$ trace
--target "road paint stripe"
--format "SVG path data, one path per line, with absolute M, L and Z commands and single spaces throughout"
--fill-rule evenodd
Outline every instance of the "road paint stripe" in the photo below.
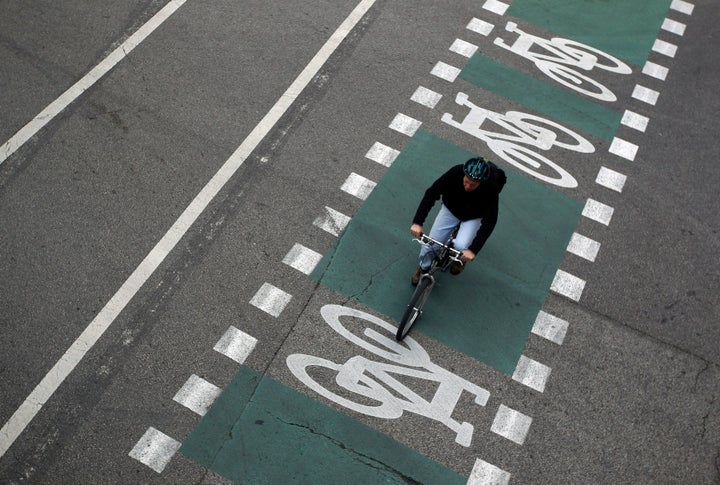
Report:
M 629 110 L 626 110 L 620 123 L 641 132 L 645 132 L 649 122 L 649 118 Z
M 466 485 L 509 485 L 511 474 L 481 459 L 477 458 L 474 465 Z
M 250 304 L 256 307 L 272 316 L 277 318 L 282 312 L 290 301 L 292 297 L 291 295 L 269 283 L 264 283 L 251 300 Z
M 350 174 L 341 187 L 341 190 L 362 200 L 365 200 L 370 194 L 375 187 L 376 183 L 354 172 Z
M 618 192 L 622 192 L 625 183 L 627 179 L 625 175 L 602 166 L 595 180 L 597 184 Z
M 567 251 L 594 263 L 600 248 L 600 243 L 587 237 L 575 232 L 572 236 L 568 246 Z
M 158 473 L 161 473 L 182 444 L 154 428 L 150 427 L 140 439 L 130 452 L 129 456 L 144 464 Z
M 666 18 L 663 23 L 661 27 L 664 30 L 677 35 L 683 36 L 685 31 L 686 25 L 683 23 Z
M 411 100 L 429 108 L 434 109 L 437 104 L 441 99 L 442 95 L 436 92 L 422 86 L 419 86 L 416 90 L 411 97 Z
M 568 322 L 543 311 L 540 311 L 536 319 L 531 332 L 561 346 L 562 345 L 569 326 Z
M 216 351 L 236 362 L 242 365 L 252 352 L 257 344 L 258 340 L 250 335 L 242 331 L 231 325 L 212 349 Z
M 688 2 L 681 0 L 673 0 L 670 7 L 672 9 L 685 14 L 690 15 L 692 14 L 694 9 L 694 5 Z
M 652 62 L 647 61 L 644 66 L 642 72 L 644 74 L 659 80 L 666 80 L 667 75 L 669 71 L 668 68 Z
M 584 280 L 562 270 L 558 270 L 551 285 L 551 290 L 563 296 L 565 296 L 575 301 L 579 301 L 586 283 Z
M 222 391 L 219 387 L 194 374 L 188 379 L 180 390 L 176 394 L 173 398 L 174 401 L 184 406 L 199 415 L 204 416 Z
M 477 51 L 478 47 L 475 45 L 465 41 L 461 39 L 456 39 L 451 46 L 449 50 L 458 54 L 465 57 L 470 58 Z
M 421 126 L 422 122 L 399 112 L 388 127 L 405 135 L 410 137 L 414 135 L 418 128 Z
M 551 371 L 550 367 L 538 362 L 523 355 L 521 355 L 512 378 L 514 380 L 530 388 L 542 393 L 544 390 L 550 375 Z
M 494 24 L 485 21 L 477 18 L 473 18 L 466 27 L 467 29 L 482 35 L 487 36 L 491 33 L 494 28 Z
M 326 206 L 324 214 L 315 219 L 313 225 L 320 228 L 329 233 L 337 237 L 345 228 L 350 220 L 350 217 Z
M 640 85 L 636 85 L 633 91 L 632 96 L 634 98 L 651 105 L 655 105 L 659 96 L 659 92 Z
M 677 46 L 671 43 L 658 39 L 656 39 L 652 48 L 652 51 L 659 53 L 668 57 L 674 58 L 676 54 L 677 50 Z
M 440 61 L 434 67 L 430 73 L 435 76 L 450 82 L 454 82 L 461 70 L 455 67 Z
M 532 418 L 526 415 L 501 404 L 492 424 L 491 431 L 503 437 L 520 445 L 523 445 L 532 422 Z
M 504 3 L 497 0 L 487 0 L 484 4 L 482 8 L 486 10 L 490 11 L 499 15 L 504 15 L 508 8 L 509 8 L 509 4 Z
M 85 355 L 89 351 L 162 262 L 212 200 L 270 131 L 321 69 L 327 60 L 375 2 L 375 0 L 362 0 L 332 35 L 259 123 L 201 191 L 100 312 L 36 387 L 0 430 L 0 458 L 4 455 L 12 444 Z
M 319 253 L 300 244 L 296 243 L 283 259 L 283 263 L 307 275 L 311 273 L 322 258 L 322 254 Z
M 614 208 L 592 199 L 588 199 L 582 213 L 583 216 L 607 226 L 610 222 L 614 212 Z
M 614 137 L 610 147 L 609 152 L 616 155 L 626 159 L 632 161 L 634 160 L 638 150 L 638 146 L 634 144 L 619 138 Z
M 367 158 L 387 167 L 390 167 L 399 154 L 401 152 L 376 141 L 365 156 Z
M 91 87 L 142 42 L 178 9 L 184 4 L 186 0 L 172 0 L 96 66 L 49 105 L 0 147 L 0 165 L 21 147 L 32 137 L 87 90 Z

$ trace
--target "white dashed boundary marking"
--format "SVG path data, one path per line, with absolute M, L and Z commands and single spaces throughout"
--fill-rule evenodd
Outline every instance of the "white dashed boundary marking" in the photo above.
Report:
M 200 416 L 204 416 L 222 391 L 219 387 L 194 374 L 193 373 L 180 390 L 176 394 L 173 398 L 174 401 L 186 407 Z
M 251 300 L 250 304 L 274 317 L 279 317 L 282 312 L 292 299 L 292 295 L 269 283 L 264 283 Z
M 469 478 L 467 482 L 468 485 L 508 485 L 510 482 L 511 474 L 479 458 L 476 460 Z
M 283 263 L 307 275 L 311 273 L 322 258 L 321 254 L 298 243 L 297 242 L 283 259 Z
M 322 229 L 332 235 L 337 237 L 345 228 L 350 221 L 350 217 L 337 211 L 336 210 L 326 206 L 325 211 L 322 215 L 315 219 L 313 225 Z
M 252 352 L 257 344 L 257 339 L 233 326 L 230 326 L 213 348 L 213 350 L 231 359 L 239 364 L 243 364 Z
M 532 418 L 526 415 L 501 404 L 491 427 L 491 431 L 519 445 L 523 445 L 532 422 Z
M 649 122 L 649 118 L 629 110 L 626 110 L 623 115 L 621 120 L 621 124 L 629 127 L 641 132 L 645 132 Z
M 401 152 L 376 141 L 375 143 L 370 149 L 365 156 L 367 158 L 389 168 L 399 154 Z
M 625 175 L 602 166 L 596 178 L 596 183 L 617 192 L 621 192 L 627 179 Z
M 549 377 L 551 371 L 550 367 L 525 356 L 521 355 L 515 370 L 513 374 L 512 379 L 522 384 L 539 392 L 543 393 Z
M 435 76 L 445 80 L 449 82 L 454 82 L 457 77 L 461 71 L 460 69 L 445 63 L 441 61 L 439 61 L 432 70 L 431 74 Z
M 422 86 L 419 86 L 411 97 L 411 100 L 417 103 L 427 107 L 431 109 L 434 109 L 438 102 L 442 99 L 442 95 L 436 92 Z
M 567 321 L 552 315 L 543 311 L 540 311 L 536 319 L 531 332 L 561 346 L 568 330 L 569 324 Z
M 158 473 L 161 473 L 182 444 L 154 428 L 150 427 L 140 439 L 129 453 L 129 456 L 144 464 Z

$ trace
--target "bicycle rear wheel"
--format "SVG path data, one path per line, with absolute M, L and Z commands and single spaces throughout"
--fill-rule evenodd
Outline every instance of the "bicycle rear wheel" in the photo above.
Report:
M 432 282 L 430 278 L 424 277 L 420 279 L 420 280 L 409 302 L 399 325 L 396 336 L 396 340 L 401 341 L 409 332 L 412 326 L 422 313 L 422 309 L 431 291 Z

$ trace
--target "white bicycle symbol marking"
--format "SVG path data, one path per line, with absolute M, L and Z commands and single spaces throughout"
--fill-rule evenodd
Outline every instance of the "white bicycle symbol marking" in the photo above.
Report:
M 492 151 L 512 165 L 541 180 L 561 187 L 574 188 L 578 185 L 576 179 L 567 171 L 547 158 L 527 146 L 546 151 L 555 146 L 582 153 L 594 153 L 594 147 L 587 139 L 557 123 L 531 114 L 514 111 L 509 111 L 504 115 L 478 106 L 469 101 L 467 94 L 461 92 L 456 95 L 456 103 L 471 109 L 461 122 L 455 121 L 449 113 L 442 114 L 442 121 L 484 141 Z M 494 123 L 509 133 L 485 130 L 481 129 L 486 120 Z M 552 177 L 536 171 L 544 165 L 552 169 L 558 176 Z M 565 135 L 562 141 L 558 139 L 558 134 Z
M 342 365 L 317 356 L 301 354 L 290 354 L 286 360 L 288 367 L 297 378 L 314 391 L 332 401 L 354 411 L 370 416 L 387 419 L 398 419 L 405 410 L 440 422 L 456 433 L 455 442 L 466 447 L 470 446 L 474 429 L 472 423 L 455 421 L 451 416 L 462 393 L 466 391 L 474 395 L 476 404 L 485 406 L 489 398 L 489 392 L 433 363 L 424 348 L 411 337 L 406 337 L 402 343 L 397 342 L 394 337 L 396 330 L 394 326 L 368 313 L 337 305 L 325 305 L 321 310 L 321 315 L 334 330 L 350 341 L 390 362 L 377 362 L 355 355 Z M 338 392 L 346 391 L 364 398 L 367 404 L 360 403 L 339 395 L 316 381 L 307 370 L 315 367 L 328 369 L 336 373 L 335 382 L 339 387 Z M 431 401 L 426 400 L 400 381 L 404 376 L 435 382 L 438 386 Z M 389 332 L 387 337 L 368 325 L 363 334 L 367 340 L 347 330 L 339 320 L 343 316 L 361 319 Z
M 579 72 L 573 68 L 578 68 L 584 71 L 589 71 L 595 68 L 619 74 L 631 74 L 632 70 L 628 65 L 600 50 L 579 42 L 564 38 L 554 37 L 549 40 L 529 34 L 517 28 L 517 24 L 509 21 L 506 26 L 507 31 L 517 33 L 518 37 L 512 45 L 508 45 L 500 38 L 496 38 L 494 43 L 533 62 L 537 68 L 554 80 L 578 92 L 603 101 L 613 102 L 617 100 L 615 94 L 602 84 Z M 535 44 L 552 55 L 529 51 Z

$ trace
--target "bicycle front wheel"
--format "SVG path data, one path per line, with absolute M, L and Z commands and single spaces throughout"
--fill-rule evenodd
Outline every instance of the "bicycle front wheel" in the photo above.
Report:
M 396 336 L 396 340 L 401 341 L 409 332 L 412 326 L 422 313 L 422 309 L 430 293 L 432 284 L 431 278 L 423 277 L 420 280 L 410 300 L 399 325 Z

